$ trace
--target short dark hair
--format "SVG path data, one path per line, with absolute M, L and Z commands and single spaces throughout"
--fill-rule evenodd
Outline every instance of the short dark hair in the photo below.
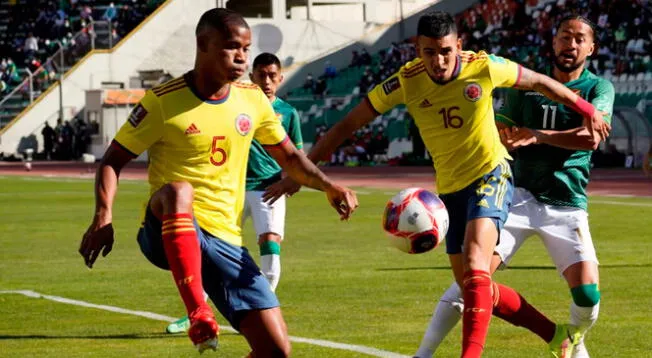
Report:
M 253 68 L 256 68 L 257 66 L 261 66 L 276 65 L 279 69 L 280 71 L 281 67 L 281 64 L 279 58 L 275 55 L 271 53 L 261 53 L 254 59 L 253 64 Z
M 421 35 L 434 38 L 440 38 L 452 34 L 457 34 L 457 27 L 454 19 L 449 13 L 442 11 L 432 11 L 420 17 L 417 30 L 417 35 Z
M 200 18 L 195 31 L 196 37 L 207 28 L 212 28 L 217 30 L 222 34 L 229 34 L 229 26 L 236 25 L 244 27 L 248 29 L 249 26 L 243 17 L 238 13 L 232 10 L 224 8 L 215 8 L 205 12 Z
M 598 29 L 595 23 L 594 23 L 586 17 L 578 14 L 569 14 L 560 19 L 556 27 L 556 33 L 558 33 L 562 25 L 566 22 L 573 20 L 577 20 L 585 23 L 591 28 L 592 32 L 592 36 L 594 41 L 597 39 Z

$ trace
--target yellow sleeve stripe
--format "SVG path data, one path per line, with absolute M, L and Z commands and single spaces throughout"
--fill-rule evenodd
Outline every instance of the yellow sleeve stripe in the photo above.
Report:
M 164 95 L 178 90 L 187 87 L 187 84 L 184 82 L 174 86 L 166 87 L 165 89 L 157 91 L 153 91 L 156 96 L 160 97 Z
M 499 118 L 503 119 L 513 126 L 514 126 L 518 125 L 512 119 L 502 114 L 498 113 L 497 112 L 496 117 L 501 117 Z
M 174 79 L 159 85 L 153 87 L 152 90 L 155 91 L 160 91 L 165 89 L 165 88 L 173 86 L 186 81 L 184 79 L 183 77 L 179 77 L 179 78 Z

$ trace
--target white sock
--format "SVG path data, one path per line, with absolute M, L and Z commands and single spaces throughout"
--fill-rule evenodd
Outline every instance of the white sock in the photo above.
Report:
M 571 302 L 570 309 L 570 323 L 574 325 L 579 327 L 582 332 L 586 333 L 594 324 L 597 321 L 599 313 L 599 302 L 595 306 L 589 307 L 582 307 L 578 306 L 573 302 Z
M 273 254 L 269 255 L 261 255 L 261 271 L 265 277 L 266 277 L 270 284 L 272 291 L 275 291 L 276 288 L 280 279 L 281 271 L 280 255 Z
M 463 310 L 463 300 L 461 295 L 461 291 L 457 283 L 454 281 L 441 298 L 436 307 L 430 322 L 422 340 L 421 344 L 415 356 L 419 358 L 430 358 L 446 336 L 454 327 L 461 318 L 461 314 Z

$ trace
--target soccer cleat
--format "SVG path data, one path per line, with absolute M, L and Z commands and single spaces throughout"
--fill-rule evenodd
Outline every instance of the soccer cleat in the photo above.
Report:
M 188 334 L 191 340 L 199 352 L 202 353 L 208 349 L 216 350 L 218 343 L 217 339 L 219 332 L 219 327 L 210 308 L 206 309 L 199 308 L 190 315 L 190 327 L 188 330 Z
M 556 325 L 555 335 L 548 345 L 552 355 L 556 358 L 572 358 L 574 347 L 579 343 L 582 337 L 581 334 L 574 326 L 564 324 L 562 325 Z
M 180 333 L 187 332 L 190 327 L 190 321 L 187 315 L 169 324 L 166 328 L 166 332 L 170 334 L 175 334 Z
M 584 340 L 581 340 L 575 347 L 572 356 L 572 358 L 590 358 L 590 357 L 587 350 L 585 345 L 584 344 Z

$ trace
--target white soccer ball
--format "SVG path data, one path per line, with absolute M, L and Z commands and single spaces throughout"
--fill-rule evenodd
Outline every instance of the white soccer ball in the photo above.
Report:
M 406 253 L 414 254 L 427 252 L 435 248 L 445 237 L 449 224 L 449 216 L 445 205 L 437 195 L 422 188 L 410 188 L 401 191 L 397 194 L 387 203 L 383 217 L 383 228 L 388 234 L 391 245 Z

